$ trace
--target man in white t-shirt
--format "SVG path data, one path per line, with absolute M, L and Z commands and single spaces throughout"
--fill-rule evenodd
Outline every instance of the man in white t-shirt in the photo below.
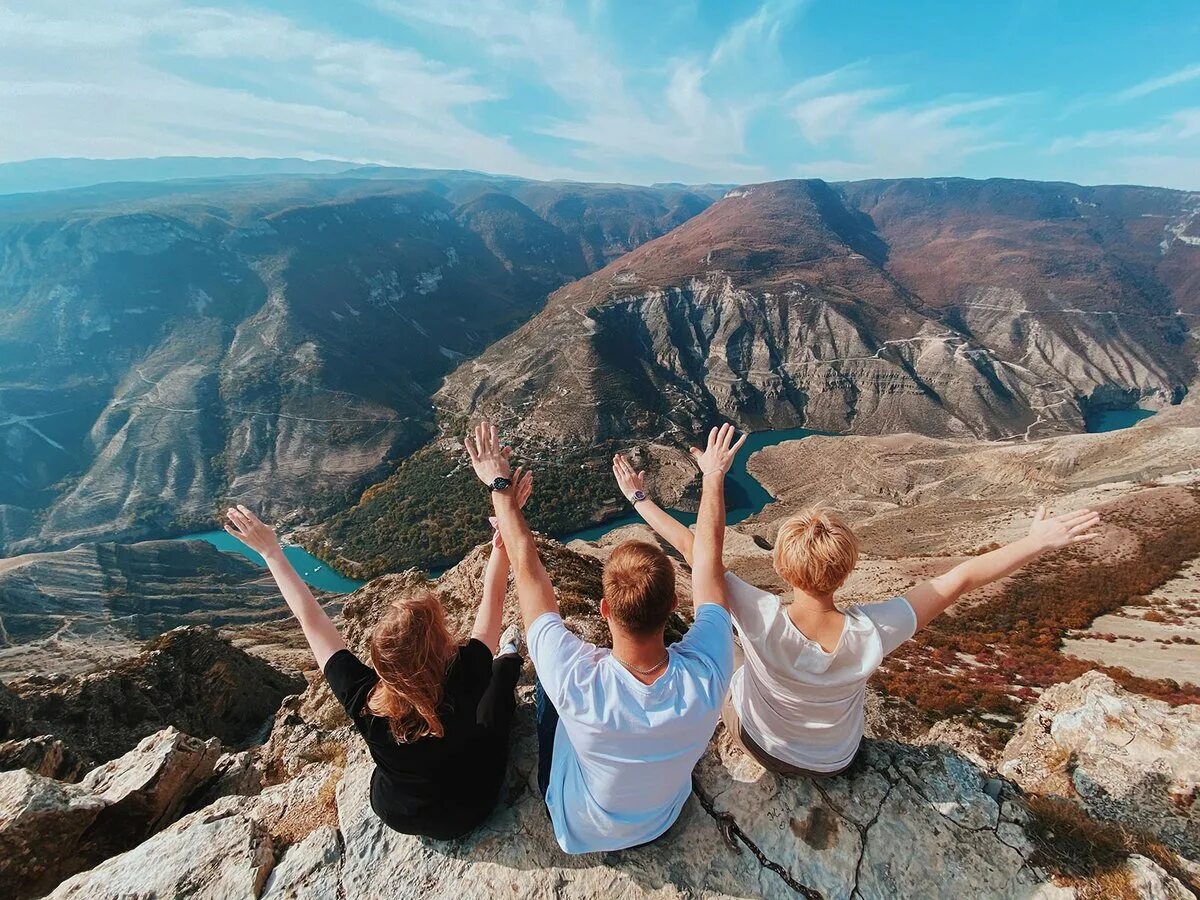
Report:
M 745 438 L 735 441 L 732 425 L 712 429 L 705 451 L 692 451 L 703 476 L 703 490 L 692 558 L 694 623 L 682 640 L 667 648 L 663 628 L 676 604 L 674 567 L 659 547 L 641 541 L 618 545 L 604 565 L 601 608 L 613 637 L 612 651 L 582 641 L 563 625 L 554 591 L 514 494 L 514 479 L 494 427 L 485 422 L 465 442 L 476 473 L 491 490 L 499 528 L 511 561 L 530 654 L 538 676 L 539 780 L 557 841 L 568 854 L 616 850 L 647 844 L 664 834 L 677 819 L 691 791 L 691 773 L 716 728 L 733 671 L 733 645 L 721 551 L 724 535 L 724 476 Z
M 788 601 L 752 586 L 730 573 L 726 575 L 730 612 L 741 641 L 745 662 L 735 673 L 725 720 L 735 741 L 764 767 L 777 773 L 825 776 L 839 773 L 851 765 L 863 737 L 865 685 L 885 657 L 965 593 L 1010 574 L 1045 552 L 1097 537 L 1098 514 L 1086 509 L 1049 519 L 1044 508 L 1038 509 L 1027 537 L 967 561 L 897 597 L 879 603 L 839 610 L 833 598 L 858 562 L 858 537 L 837 514 L 817 507 L 786 520 L 778 531 L 772 557 L 778 574 L 793 587 Z M 690 562 L 695 552 L 692 532 L 644 495 L 644 476 L 619 455 L 614 458 L 614 476 L 640 515 Z

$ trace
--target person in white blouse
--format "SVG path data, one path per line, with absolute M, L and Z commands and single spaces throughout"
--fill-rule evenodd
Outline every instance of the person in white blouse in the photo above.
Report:
M 899 596 L 877 603 L 838 609 L 834 595 L 857 565 L 859 540 L 840 515 L 818 506 L 787 519 L 778 530 L 773 553 L 774 568 L 791 587 L 790 597 L 782 598 L 746 583 L 731 572 L 725 573 L 729 608 L 745 659 L 734 674 L 723 718 L 735 741 L 764 768 L 780 774 L 831 776 L 846 770 L 853 761 L 863 738 L 865 685 L 885 657 L 968 592 L 1005 577 L 1046 552 L 1098 537 L 1099 513 L 1086 509 L 1051 517 L 1039 507 L 1026 537 L 967 561 Z M 614 477 L 640 516 L 691 564 L 694 534 L 646 495 L 643 476 L 619 453 L 613 460 Z

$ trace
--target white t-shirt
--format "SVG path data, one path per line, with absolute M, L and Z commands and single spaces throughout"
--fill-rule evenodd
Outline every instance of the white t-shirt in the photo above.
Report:
M 540 682 L 559 715 L 546 800 L 558 844 L 568 853 L 618 850 L 654 840 L 674 823 L 691 791 L 691 773 L 715 730 L 734 667 L 730 616 L 720 605 L 704 604 L 684 638 L 668 648 L 669 661 L 663 674 L 650 686 L 639 682 L 609 651 L 583 641 L 568 630 L 557 613 L 544 613 L 530 627 L 526 642 Z
M 726 573 L 727 596 L 746 660 L 733 677 L 731 698 L 746 734 L 763 750 L 777 760 L 814 772 L 834 772 L 850 764 L 863 736 L 865 685 L 884 657 L 916 633 L 916 615 L 904 597 L 847 610 L 841 638 L 832 652 L 826 652 L 820 644 L 806 637 L 792 622 L 779 598 Z

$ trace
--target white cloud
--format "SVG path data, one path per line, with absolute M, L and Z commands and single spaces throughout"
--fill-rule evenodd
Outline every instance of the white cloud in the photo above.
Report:
M 767 0 L 752 15 L 736 23 L 716 43 L 709 57 L 709 65 L 717 66 L 742 57 L 750 50 L 761 51 L 776 44 L 782 27 L 800 6 L 800 0 Z
M 1190 142 L 1200 137 L 1200 107 L 1178 110 L 1154 124 L 1142 127 L 1091 131 L 1077 136 L 1057 138 L 1051 144 L 1048 152 L 1055 154 L 1080 150 L 1094 150 L 1112 148 L 1162 147 L 1177 143 Z
M 442 28 L 467 36 L 484 54 L 507 65 L 532 70 L 541 84 L 566 102 L 567 113 L 549 114 L 528 126 L 536 133 L 571 143 L 579 167 L 588 177 L 621 180 L 656 173 L 674 178 L 708 178 L 726 180 L 762 175 L 763 169 L 743 162 L 745 122 L 764 101 L 742 96 L 735 102 L 717 102 L 704 88 L 706 69 L 693 60 L 679 59 L 667 63 L 656 90 L 640 95 L 629 86 L 634 74 L 646 79 L 648 72 L 627 72 L 615 61 L 617 56 L 594 35 L 581 29 L 560 4 L 545 1 L 514 9 L 498 0 L 443 0 L 435 5 L 419 0 L 378 0 L 378 5 L 404 21 Z
M 797 170 L 809 174 L 826 174 L 830 177 L 891 177 L 947 174 L 956 171 L 969 156 L 1001 145 L 988 115 L 1010 105 L 1018 98 L 1006 96 L 944 100 L 925 104 L 898 103 L 903 87 L 853 87 L 864 71 L 860 64 L 810 78 L 793 87 L 786 95 L 791 116 L 804 140 L 812 147 L 827 151 L 832 147 L 840 148 L 839 156 L 819 162 L 808 161 L 798 164 Z
M 50 155 L 104 156 L 194 154 L 329 156 L 354 160 L 437 166 L 468 166 L 530 174 L 537 168 L 501 136 L 487 135 L 465 124 L 471 107 L 496 96 L 470 72 L 449 68 L 414 51 L 303 28 L 281 15 L 190 7 L 171 0 L 113 0 L 100 8 L 48 0 L 33 14 L 0 9 L 0 96 L 5 97 L 5 129 L 0 135 L 0 160 Z
M 1189 82 L 1200 78 L 1200 64 L 1193 64 L 1162 77 L 1146 80 L 1117 93 L 1113 99 L 1120 102 L 1136 99 L 1161 90 Z

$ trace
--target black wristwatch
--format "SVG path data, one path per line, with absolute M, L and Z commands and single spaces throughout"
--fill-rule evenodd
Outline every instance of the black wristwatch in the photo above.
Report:
M 490 491 L 501 491 L 505 490 L 511 486 L 512 482 L 510 478 L 502 477 L 496 477 L 491 483 L 487 485 Z

